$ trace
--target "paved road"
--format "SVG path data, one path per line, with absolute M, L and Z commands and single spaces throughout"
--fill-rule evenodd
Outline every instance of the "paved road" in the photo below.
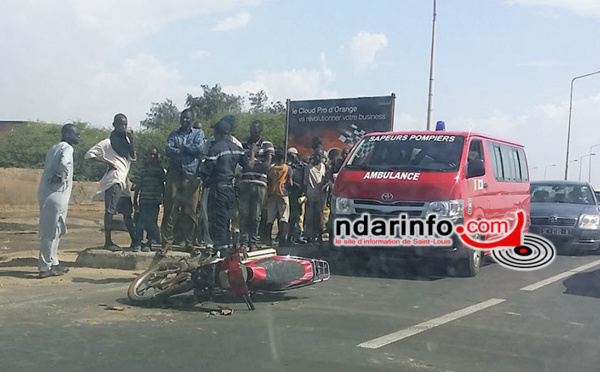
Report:
M 56 284 L 25 287 L 0 287 L 0 357 L 3 371 L 233 371 L 535 371 L 600 370 L 600 310 L 600 256 L 559 257 L 550 268 L 532 273 L 517 273 L 493 264 L 483 268 L 476 278 L 444 278 L 434 266 L 417 271 L 407 266 L 400 266 L 394 275 L 381 276 L 374 272 L 361 272 L 361 277 L 332 266 L 335 273 L 329 282 L 289 292 L 285 297 L 257 296 L 256 312 L 248 312 L 242 303 L 211 303 L 193 306 L 184 297 L 167 308 L 127 308 L 123 311 L 109 311 L 99 304 L 126 306 L 125 291 L 130 280 L 127 276 L 91 280 L 72 274 Z M 236 311 L 230 316 L 211 316 L 208 312 L 220 306 L 232 306 Z

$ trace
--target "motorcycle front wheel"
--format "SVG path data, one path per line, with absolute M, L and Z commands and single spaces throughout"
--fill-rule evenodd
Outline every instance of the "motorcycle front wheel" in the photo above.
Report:
M 184 264 L 177 262 L 166 263 L 160 264 L 145 271 L 131 283 L 128 289 L 128 296 L 130 300 L 139 303 L 146 303 L 157 300 L 162 301 L 173 295 L 186 292 L 193 289 L 193 285 L 190 273 L 184 271 Z

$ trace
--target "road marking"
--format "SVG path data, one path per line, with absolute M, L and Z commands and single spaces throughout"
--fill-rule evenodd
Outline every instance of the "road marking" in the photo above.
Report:
M 359 347 L 372 349 L 376 349 L 389 344 L 409 337 L 433 328 L 463 317 L 506 301 L 505 299 L 496 299 L 494 298 L 468 307 L 442 316 L 414 326 L 377 338 L 357 345 Z
M 593 267 L 600 265 L 600 260 L 597 260 L 562 273 L 546 279 L 535 283 L 525 287 L 521 288 L 521 290 L 526 291 L 533 291 L 547 285 L 572 275 L 586 270 Z

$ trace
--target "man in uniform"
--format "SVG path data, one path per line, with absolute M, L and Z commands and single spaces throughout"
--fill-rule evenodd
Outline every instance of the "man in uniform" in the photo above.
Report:
M 207 209 L 210 226 L 210 236 L 214 243 L 214 247 L 217 251 L 229 248 L 231 239 L 230 228 L 231 217 L 235 199 L 234 180 L 236 168 L 238 164 L 242 166 L 249 164 L 252 168 L 257 149 L 256 145 L 252 147 L 249 162 L 242 148 L 235 144 L 228 138 L 233 128 L 235 117 L 228 116 L 213 124 L 215 141 L 208 152 L 200 170 L 200 176 L 204 185 L 208 188 L 209 192 Z

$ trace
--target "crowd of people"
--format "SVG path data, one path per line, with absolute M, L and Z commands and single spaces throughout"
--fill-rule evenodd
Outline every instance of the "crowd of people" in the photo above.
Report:
M 105 163 L 108 169 L 100 181 L 94 200 L 104 200 L 105 248 L 114 251 L 124 250 L 112 241 L 113 217 L 120 213 L 131 238 L 130 250 L 150 252 L 153 243 L 160 243 L 162 254 L 168 253 L 176 243 L 192 254 L 198 254 L 201 246 L 212 253 L 231 246 L 232 234 L 239 234 L 242 249 L 253 251 L 272 246 L 273 227 L 277 226 L 277 243 L 281 246 L 313 242 L 322 244 L 328 218 L 330 198 L 334 180 L 349 150 L 330 149 L 326 155 L 319 137 L 313 139 L 311 156 L 300 156 L 296 148 L 288 148 L 287 153 L 263 138 L 263 123 L 259 120 L 251 122 L 249 139 L 241 143 L 232 133 L 237 119 L 229 114 L 212 125 L 213 135 L 208 138 L 188 108 L 180 114 L 180 128 L 170 133 L 166 142 L 165 154 L 168 159 L 167 169 L 163 168 L 158 148 L 150 148 L 134 175 L 130 175 L 132 162 L 137 161 L 133 132 L 128 129 L 127 117 L 123 114 L 114 115 L 112 134 L 87 151 L 85 159 Z M 38 195 L 40 206 L 40 238 L 39 274 L 41 278 L 62 275 L 69 270 L 59 265 L 57 249 L 60 238 L 66 233 L 66 217 L 73 179 L 73 148 L 80 140 L 75 126 L 68 124 L 62 128 L 62 140 L 48 151 Z M 158 222 L 161 205 L 163 212 L 160 228 Z

